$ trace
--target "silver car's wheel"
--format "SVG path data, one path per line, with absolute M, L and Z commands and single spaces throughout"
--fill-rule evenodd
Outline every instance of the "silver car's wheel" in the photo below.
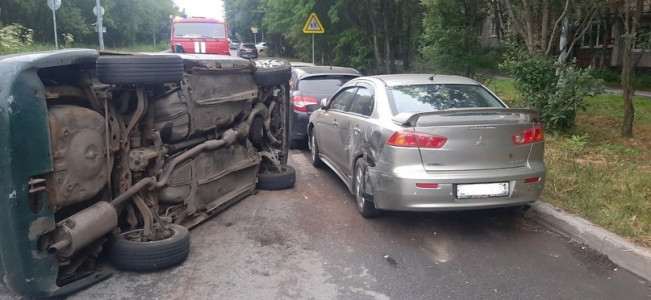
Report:
M 313 128 L 310 132 L 309 141 L 309 145 L 311 153 L 312 165 L 316 167 L 321 167 L 323 166 L 323 162 L 321 160 L 319 156 L 319 150 L 314 131 L 314 129 Z
M 368 218 L 374 217 L 380 214 L 380 210 L 376 209 L 373 201 L 368 200 L 364 195 L 364 190 L 363 190 L 365 175 L 366 168 L 366 164 L 363 159 L 364 158 L 359 158 L 355 164 L 355 169 L 353 187 L 354 192 L 356 199 L 357 207 L 360 213 L 363 217 Z

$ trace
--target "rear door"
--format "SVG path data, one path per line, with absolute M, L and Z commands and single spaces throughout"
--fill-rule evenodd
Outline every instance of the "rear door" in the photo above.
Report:
M 347 175 L 352 176 L 354 171 L 354 159 L 362 152 L 361 148 L 365 138 L 365 134 L 371 125 L 370 118 L 374 111 L 375 103 L 374 91 L 372 87 L 366 84 L 358 84 L 359 89 L 357 91 L 347 110 L 346 119 L 341 122 L 348 124 L 347 133 L 349 137 L 347 138 L 348 144 L 344 146 L 347 155 L 347 159 L 342 166 L 342 171 Z

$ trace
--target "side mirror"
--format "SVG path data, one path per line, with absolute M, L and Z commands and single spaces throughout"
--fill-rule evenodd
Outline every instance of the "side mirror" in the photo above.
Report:
M 182 45 L 178 44 L 175 44 L 173 47 L 173 52 L 176 53 L 185 53 L 184 49 L 183 49 Z
M 320 106 L 322 109 L 326 109 L 328 101 L 328 98 L 322 98 L 320 102 Z

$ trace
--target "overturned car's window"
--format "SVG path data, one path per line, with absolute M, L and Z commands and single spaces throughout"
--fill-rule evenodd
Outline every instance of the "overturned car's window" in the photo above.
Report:
M 174 25 L 174 37 L 179 38 L 196 38 L 200 37 L 209 38 L 226 38 L 226 32 L 224 24 L 214 23 L 178 23 Z
M 391 87 L 389 90 L 392 99 L 391 104 L 394 115 L 404 112 L 421 112 L 441 110 L 456 108 L 497 107 L 504 107 L 501 102 L 480 85 L 440 84 L 431 84 L 429 85 L 420 85 L 398 86 Z

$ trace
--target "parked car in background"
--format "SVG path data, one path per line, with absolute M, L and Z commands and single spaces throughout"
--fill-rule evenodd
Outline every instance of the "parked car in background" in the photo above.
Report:
M 319 100 L 323 98 L 327 98 L 333 95 L 343 84 L 352 79 L 360 76 L 363 74 L 352 68 L 332 66 L 311 66 L 309 67 L 292 67 L 292 75 L 290 81 L 290 100 L 291 106 L 289 120 L 289 141 L 290 147 L 295 148 L 307 145 L 307 126 L 310 114 L 315 110 L 319 108 Z
M 236 39 L 232 39 L 229 44 L 229 49 L 231 50 L 235 50 L 239 49 L 239 47 L 241 43 L 240 41 Z
M 250 60 L 222 55 L 170 54 L 131 54 L 113 55 L 90 49 L 70 49 L 66 50 L 0 56 L 0 247 L 0 273 L 5 284 L 13 292 L 32 298 L 64 296 L 108 277 L 111 273 L 105 261 L 122 270 L 148 271 L 166 268 L 183 262 L 191 251 L 188 229 L 211 217 L 251 194 L 257 189 L 284 189 L 294 186 L 296 172 L 288 164 L 287 131 L 290 67 L 286 61 L 274 59 Z
M 267 46 L 266 42 L 259 42 L 255 44 L 256 47 L 259 53 L 263 52 L 267 47 Z
M 544 136 L 538 112 L 528 109 L 512 109 L 486 88 L 475 81 L 464 77 L 421 74 L 360 77 L 349 81 L 328 101 L 321 101 L 321 108 L 310 115 L 309 130 L 312 163 L 316 166 L 327 165 L 342 179 L 356 198 L 358 210 L 365 217 L 376 216 L 381 210 L 432 211 L 475 209 L 525 205 L 538 199 L 543 189 L 546 171 L 543 160 L 544 148 Z
M 257 49 L 253 43 L 241 43 L 238 49 L 237 55 L 240 57 L 253 59 L 258 58 L 258 53 Z

